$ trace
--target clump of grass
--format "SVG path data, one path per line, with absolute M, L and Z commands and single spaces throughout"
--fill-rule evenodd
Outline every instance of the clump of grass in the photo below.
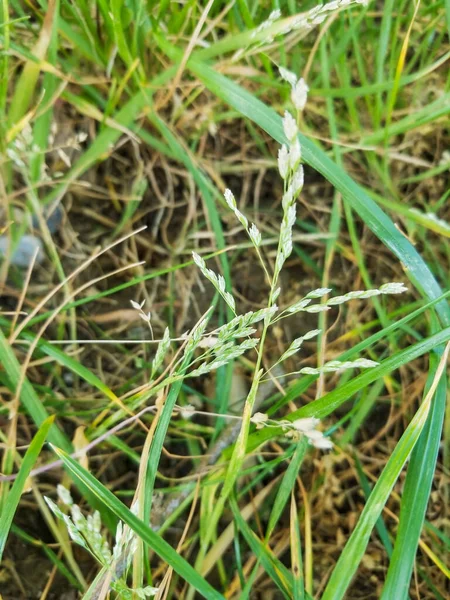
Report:
M 2 298 L 0 344 L 2 403 L 6 424 L 0 431 L 3 454 L 0 481 L 0 555 L 10 532 L 11 557 L 17 535 L 29 545 L 30 553 L 42 549 L 54 567 L 43 595 L 53 586 L 56 572 L 91 600 L 111 592 L 119 597 L 193 597 L 195 588 L 206 598 L 251 597 L 260 583 L 293 598 L 341 598 L 364 586 L 376 579 L 376 597 L 422 597 L 425 590 L 442 599 L 446 538 L 436 518 L 424 521 L 437 459 L 446 398 L 445 373 L 450 316 L 437 280 L 447 286 L 446 166 L 444 118 L 450 110 L 445 88 L 446 30 L 439 3 L 377 7 L 341 0 L 297 14 L 293 2 L 273 13 L 261 3 L 160 5 L 153 3 L 39 3 L 27 15 L 16 1 L 0 4 L 0 104 L 1 194 L 6 200 L 0 225 Z M 59 487 L 64 501 L 49 504 L 74 540 L 91 554 L 99 571 L 95 580 L 77 564 L 66 529 L 58 525 L 40 493 L 57 496 L 42 474 L 64 464 L 63 483 L 78 487 L 79 506 Z M 62 553 L 30 534 L 13 515 L 30 497 L 20 497 L 27 490 Z M 384 282 L 407 279 L 425 301 L 386 303 L 387 296 L 405 291 L 404 284 Z M 230 391 L 233 378 L 242 379 L 236 366 L 246 371 L 250 390 L 239 405 Z M 47 438 L 61 459 L 32 469 Z M 39 253 L 25 255 L 26 276 L 17 267 L 18 250 L 31 236 Z M 55 234 L 47 216 L 64 203 L 64 228 Z M 247 299 L 242 271 L 254 276 L 259 267 L 263 275 Z M 304 190 L 303 164 L 312 165 L 335 189 L 308 173 Z M 215 385 L 214 404 L 202 393 L 204 380 Z M 272 184 L 264 171 L 278 168 L 281 183 Z M 399 521 L 398 530 L 380 514 L 384 507 Z M 195 263 L 207 282 L 196 292 Z M 394 486 L 409 458 L 405 487 Z M 157 534 L 150 526 L 158 512 L 164 520 Z M 222 219 L 221 205 L 228 205 L 236 220 Z M 128 323 L 145 325 L 136 329 L 145 344 L 135 340 Z M 263 390 L 269 384 L 281 393 L 268 400 Z M 119 253 L 109 242 L 124 230 Z M 118 282 L 107 288 L 102 281 L 109 273 Z M 118 498 L 132 498 L 130 511 Z M 220 194 L 229 176 L 232 189 Z M 134 286 L 130 311 L 127 289 Z M 39 428 L 31 440 L 30 422 Z M 138 231 L 144 220 L 152 231 Z
M 185 338 L 184 349 L 172 363 L 170 373 L 157 376 L 170 349 L 171 342 L 168 328 L 159 343 L 152 366 L 152 376 L 156 380 L 149 383 L 150 393 L 145 396 L 156 396 L 164 389 L 170 398 L 172 386 L 178 381 L 205 375 L 235 360 L 249 350 L 256 350 L 257 357 L 251 376 L 250 391 L 244 404 L 240 428 L 229 463 L 224 472 L 222 488 L 212 500 L 210 512 L 206 517 L 209 526 L 201 538 L 200 549 L 195 566 L 197 572 L 201 573 L 206 556 L 230 496 L 240 475 L 247 456 L 247 445 L 251 424 L 255 424 L 259 430 L 266 428 L 278 431 L 299 443 L 308 440 L 313 447 L 324 450 L 330 449 L 334 446 L 317 427 L 321 419 L 313 417 L 290 420 L 269 418 L 266 413 L 254 412 L 261 381 L 269 377 L 272 369 L 300 351 L 304 341 L 316 338 L 320 331 L 314 328 L 295 340 L 270 369 L 263 368 L 264 345 L 274 325 L 281 320 L 301 313 L 312 314 L 329 310 L 333 307 L 357 299 L 365 299 L 384 294 L 399 294 L 407 290 L 402 283 L 385 283 L 378 289 L 351 292 L 322 301 L 331 289 L 323 288 L 312 290 L 302 299 L 280 311 L 276 303 L 281 297 L 280 277 L 285 263 L 293 249 L 292 233 L 295 222 L 296 203 L 303 186 L 304 176 L 301 161 L 301 148 L 298 138 L 298 121 L 286 110 L 283 121 L 283 127 L 288 143 L 280 148 L 278 159 L 278 169 L 285 186 L 282 201 L 283 212 L 277 252 L 272 273 L 260 251 L 262 235 L 254 224 L 250 225 L 248 219 L 239 209 L 233 193 L 227 189 L 224 194 L 227 204 L 247 233 L 266 276 L 269 290 L 266 309 L 238 315 L 235 298 L 226 288 L 225 278 L 207 267 L 205 262 L 197 253 L 193 253 L 194 262 L 234 314 L 234 318 L 210 333 L 206 330 L 212 311 L 208 310 L 207 314 Z M 131 566 L 133 550 L 124 543 L 118 551 L 119 541 L 112 553 L 100 532 L 100 514 L 96 513 L 86 521 L 66 491 L 60 489 L 60 494 L 65 504 L 71 506 L 72 520 L 61 512 L 51 500 L 47 499 L 54 513 L 66 523 L 72 539 L 93 554 L 109 575 L 113 589 L 122 593 L 152 594 L 158 591 L 151 586 L 143 587 L 142 577 L 133 590 L 127 587 L 127 570 Z M 358 368 L 373 368 L 379 364 L 375 361 L 362 358 L 350 361 L 331 361 L 318 368 L 303 367 L 298 373 L 312 375 Z M 154 475 L 144 471 L 139 486 L 148 490 L 154 488 Z M 132 305 L 151 329 L 151 314 L 143 312 L 143 304 L 132 300 Z M 169 425 L 171 414 L 167 402 L 156 406 L 166 418 L 165 431 Z M 163 521 L 170 518 L 175 505 L 169 501 L 161 515 Z M 184 410 L 184 417 L 196 415 L 195 409 L 189 407 Z M 288 498 L 285 494 L 276 507 L 281 510 Z M 157 461 L 150 445 L 147 460 Z M 302 97 L 297 106 L 300 114 L 306 102 Z M 98 589 L 100 583 L 95 580 L 92 590 Z M 262 323 L 262 329 L 256 337 L 258 323 Z M 137 490 L 134 502 L 139 502 L 139 494 Z M 145 520 L 145 516 L 137 510 L 137 514 Z M 149 503 L 149 497 L 140 499 Z M 195 350 L 201 350 L 196 357 Z

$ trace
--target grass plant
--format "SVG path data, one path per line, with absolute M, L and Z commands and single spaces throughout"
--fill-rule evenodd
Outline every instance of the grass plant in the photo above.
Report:
M 81 598 L 203 598 L 446 599 L 448 586 L 449 427 L 444 418 L 448 394 L 446 374 L 450 344 L 448 212 L 450 4 L 447 0 L 410 2 L 338 0 L 321 5 L 306 2 L 87 0 L 1 0 L 0 5 L 0 533 L 0 598 L 59 598 L 70 589 Z

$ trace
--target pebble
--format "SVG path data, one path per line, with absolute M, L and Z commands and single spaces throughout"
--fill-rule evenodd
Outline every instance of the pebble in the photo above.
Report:
M 36 250 L 38 250 L 36 261 L 38 264 L 42 262 L 45 256 L 42 240 L 37 236 L 30 234 L 24 234 L 20 240 L 10 259 L 11 264 L 20 268 L 27 268 L 30 264 Z M 55 233 L 61 225 L 63 213 L 62 209 L 58 206 L 55 210 L 53 210 L 47 219 L 47 226 L 51 234 Z M 9 248 L 10 238 L 5 234 L 0 237 L 0 258 L 6 256 Z M 32 219 L 32 224 L 34 228 L 38 229 L 38 219 L 34 215 Z
M 41 239 L 33 235 L 27 235 L 23 235 L 10 258 L 10 263 L 15 266 L 25 268 L 29 266 L 37 248 L 38 252 L 36 259 L 36 263 L 41 263 L 45 256 L 43 245 Z M 4 235 L 0 237 L 0 256 L 5 256 L 9 250 L 10 238 Z

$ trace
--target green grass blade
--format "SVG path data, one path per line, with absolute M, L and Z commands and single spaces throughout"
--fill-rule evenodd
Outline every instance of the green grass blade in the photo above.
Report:
M 445 0 L 445 8 L 446 24 L 448 32 L 449 37 L 450 35 L 450 0 Z
M 53 106 L 50 106 L 45 112 L 36 117 L 33 128 L 33 141 L 37 150 L 31 154 L 30 161 L 30 180 L 32 184 L 37 183 L 42 176 L 43 168 L 45 161 L 45 153 L 47 149 L 53 114 Z M 57 2 L 54 20 L 54 26 L 52 29 L 47 59 L 52 65 L 56 64 L 57 53 L 58 49 L 58 39 L 57 34 L 58 30 L 59 4 Z M 43 80 L 43 91 L 42 104 L 45 106 L 53 97 L 56 91 L 58 83 L 57 77 L 51 73 L 45 73 Z
M 446 361 L 450 347 L 449 343 L 441 359 L 430 388 L 423 402 L 392 453 L 367 502 L 355 528 L 341 554 L 322 596 L 322 600 L 340 600 L 344 597 L 347 590 L 363 556 L 373 529 L 389 497 L 393 487 L 414 447 L 426 423 L 432 399 L 446 365 Z M 392 598 L 399 598 L 397 589 L 394 596 L 388 596 Z
M 296 448 L 289 465 L 284 475 L 276 496 L 269 519 L 266 535 L 266 541 L 269 540 L 284 509 L 295 484 L 297 476 L 308 446 L 308 442 L 306 437 L 302 436 Z
M 12 128 L 17 125 L 28 109 L 31 101 L 34 96 L 35 88 L 37 84 L 41 69 L 40 62 L 29 61 L 25 65 L 15 85 L 13 98 L 11 99 L 8 118 L 8 123 Z M 58 12 L 58 2 L 54 0 L 50 3 L 43 22 L 39 37 L 33 49 L 33 54 L 40 60 L 44 60 L 47 52 L 48 46 L 52 37 L 52 31 L 56 21 L 55 17 Z
M 146 524 L 137 517 L 110 491 L 92 475 L 66 453 L 58 448 L 54 448 L 55 452 L 75 478 L 80 481 L 107 507 L 113 512 L 126 524 L 160 557 L 201 594 L 206 598 L 213 600 L 224 600 L 223 596 L 216 590 L 184 559 L 165 541 Z
M 415 111 L 411 114 L 399 120 L 385 129 L 380 129 L 360 139 L 360 144 L 376 144 L 383 141 L 387 135 L 389 137 L 403 134 L 423 126 L 429 123 L 434 122 L 441 118 L 446 117 L 450 112 L 450 94 L 446 93 L 420 110 Z
M 18 475 L 6 499 L 0 519 L 0 562 L 2 557 L 9 531 L 27 479 L 39 455 L 53 424 L 54 418 L 52 415 L 44 421 L 32 441 L 24 456 Z
M 161 454 L 164 442 L 172 418 L 173 410 L 183 384 L 183 380 L 181 379 L 170 386 L 170 390 L 164 404 L 163 410 L 157 425 L 154 437 L 150 449 L 145 481 L 145 490 L 146 502 L 144 508 L 144 517 L 147 523 L 150 519 L 150 514 L 155 481 Z M 181 365 L 180 370 L 187 368 L 193 355 L 189 354 L 184 359 Z
M 385 69 L 385 62 L 388 51 L 393 10 L 394 0 L 387 0 L 383 8 L 383 15 L 381 23 L 379 39 L 378 40 L 376 58 L 376 83 L 381 84 L 385 79 L 384 73 Z M 382 111 L 382 94 L 380 91 L 376 97 L 376 105 L 375 122 L 377 127 L 380 126 Z
M 349 443 L 354 443 L 353 441 L 358 432 L 368 417 L 380 396 L 385 386 L 384 380 L 380 378 L 372 387 L 364 389 L 355 409 L 350 412 L 352 412 L 348 427 L 344 433 L 340 436 L 340 444 L 344 446 Z M 364 487 L 363 482 L 361 487 Z
M 117 403 L 121 403 L 119 399 L 113 391 L 97 377 L 94 373 L 84 366 L 81 363 L 59 349 L 54 345 L 47 342 L 40 341 L 37 346 L 37 349 L 53 359 L 63 366 L 77 375 L 87 383 L 101 392 L 110 400 Z M 34 335 L 24 331 L 21 337 L 31 342 L 34 340 Z
M 243 518 L 241 514 L 235 498 L 231 497 L 230 504 L 236 523 L 243 536 L 250 547 L 254 555 L 260 560 L 261 564 L 267 573 L 280 590 L 284 597 L 288 599 L 292 597 L 292 592 L 293 582 L 291 573 L 288 570 L 273 554 L 268 546 L 256 536 L 247 523 Z
M 378 534 L 382 542 L 390 559 L 393 549 L 392 543 L 390 539 L 388 530 L 382 516 L 380 516 L 375 526 Z M 366 500 L 370 497 L 372 487 L 369 482 L 365 474 L 359 457 L 355 454 L 354 458 L 355 462 L 355 465 L 359 480 Z
M 407 596 L 414 562 L 433 480 L 435 467 L 440 445 L 440 433 L 445 412 L 447 389 L 445 373 L 439 383 L 433 401 L 432 411 L 422 434 L 414 450 L 409 464 L 401 501 L 399 525 L 393 552 L 381 598 L 387 600 L 394 597 L 398 600 L 404 600 Z M 434 353 L 430 356 L 430 370 L 427 385 L 431 387 L 439 362 L 439 356 Z
M 3 154 L 5 150 L 7 123 L 7 107 L 8 91 L 9 69 L 9 57 L 11 30 L 12 23 L 10 19 L 8 2 L 3 0 L 0 4 L 0 18 L 2 38 L 2 52 L 0 58 L 0 150 Z

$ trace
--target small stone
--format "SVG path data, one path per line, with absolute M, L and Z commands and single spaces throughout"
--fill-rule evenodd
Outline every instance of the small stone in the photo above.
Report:
M 36 251 L 37 251 L 36 263 L 41 263 L 45 256 L 41 239 L 31 235 L 23 235 L 10 258 L 11 264 L 20 267 L 25 268 L 29 266 Z M 10 239 L 8 236 L 0 236 L 0 257 L 5 257 L 9 249 Z

